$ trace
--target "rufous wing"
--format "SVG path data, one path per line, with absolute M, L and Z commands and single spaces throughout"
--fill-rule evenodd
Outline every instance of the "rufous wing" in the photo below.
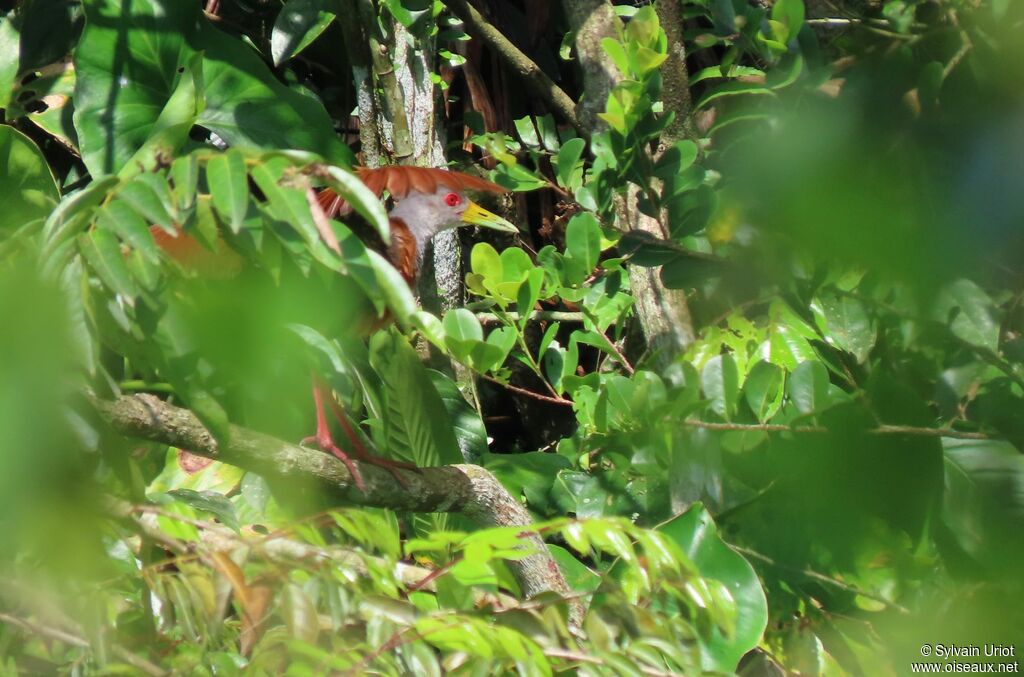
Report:
M 373 193 L 379 197 L 386 191 L 395 199 L 401 199 L 414 192 L 432 194 L 443 188 L 459 191 L 502 193 L 507 192 L 506 188 L 485 179 L 467 174 L 436 168 L 405 166 L 388 166 L 373 169 L 362 167 L 355 168 L 356 174 Z M 351 209 L 332 189 L 324 189 L 319 193 L 318 200 L 329 217 L 347 214 Z

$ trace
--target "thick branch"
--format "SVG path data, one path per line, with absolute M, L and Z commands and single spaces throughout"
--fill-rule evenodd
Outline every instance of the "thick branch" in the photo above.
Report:
M 581 136 L 588 137 L 589 133 L 577 118 L 574 102 L 541 68 L 492 25 L 466 0 L 449 0 L 445 5 L 464 22 L 470 34 L 488 44 L 505 64 L 520 76 L 526 85 L 534 94 L 543 100 L 550 109 L 572 125 Z
M 267 477 L 318 482 L 329 495 L 341 504 L 382 507 L 400 511 L 461 513 L 483 526 L 530 526 L 530 515 L 487 470 L 475 465 L 456 465 L 430 468 L 404 473 L 408 486 L 404 487 L 387 471 L 369 464 L 356 464 L 366 483 L 366 492 L 356 489 L 351 475 L 340 460 L 326 454 L 294 445 L 267 435 L 231 425 L 229 441 L 221 446 L 192 412 L 169 404 L 152 395 L 121 396 L 116 401 L 94 400 L 95 407 L 114 429 L 124 435 L 187 449 L 192 453 L 234 465 Z M 507 562 L 524 595 L 529 598 L 547 590 L 567 595 L 569 589 L 561 572 L 539 535 L 524 528 L 524 539 L 537 552 L 523 559 Z

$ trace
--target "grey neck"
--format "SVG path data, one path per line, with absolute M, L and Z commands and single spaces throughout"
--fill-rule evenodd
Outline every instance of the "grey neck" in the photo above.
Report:
M 415 240 L 417 249 L 418 264 L 422 264 L 422 260 L 428 243 L 433 236 L 442 229 L 444 224 L 437 223 L 438 215 L 430 206 L 414 197 L 397 201 L 389 215 L 401 219 L 409 229 Z

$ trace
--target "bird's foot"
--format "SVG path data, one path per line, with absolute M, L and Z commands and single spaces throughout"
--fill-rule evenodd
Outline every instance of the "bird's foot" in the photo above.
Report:
M 350 473 L 354 483 L 359 490 L 366 493 L 366 486 L 361 474 L 353 460 L 340 448 L 334 443 L 329 433 L 325 436 L 319 433 L 318 434 L 304 438 L 300 441 L 300 445 L 305 446 L 314 446 L 318 448 L 323 452 L 330 453 L 343 462 Z
M 334 442 L 330 430 L 322 430 L 313 435 L 305 438 L 299 443 L 304 446 L 314 446 L 325 452 L 330 453 L 343 462 L 350 473 L 357 488 L 361 491 L 366 492 L 366 485 L 361 473 L 352 458 Z M 409 481 L 398 471 L 405 470 L 420 472 L 420 468 L 413 464 L 401 461 L 387 459 L 368 452 L 361 443 L 353 445 L 353 455 L 361 462 L 380 467 L 388 471 L 403 488 L 410 489 Z
M 323 451 L 328 452 L 339 458 L 346 466 L 351 474 L 356 485 L 361 491 L 366 492 L 366 485 L 356 465 L 347 453 L 336 445 L 331 434 L 324 407 L 326 403 L 348 439 L 353 454 L 359 461 L 380 467 L 388 471 L 404 489 L 411 488 L 408 481 L 398 470 L 421 470 L 413 464 L 383 458 L 370 453 L 337 402 L 314 375 L 313 384 L 313 394 L 317 417 L 317 429 L 314 435 L 303 440 L 301 444 L 314 444 Z

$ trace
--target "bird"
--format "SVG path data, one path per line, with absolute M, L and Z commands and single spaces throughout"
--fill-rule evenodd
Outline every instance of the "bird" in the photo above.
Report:
M 408 166 L 386 166 L 377 168 L 356 167 L 354 172 L 370 191 L 390 204 L 388 215 L 390 239 L 383 252 L 408 285 L 415 291 L 429 242 L 438 233 L 463 226 L 474 225 L 512 234 L 520 232 L 515 225 L 482 207 L 467 196 L 469 192 L 501 194 L 507 192 L 506 188 L 480 177 L 445 169 Z M 412 464 L 382 458 L 368 452 L 331 390 L 318 375 L 314 373 L 312 390 L 316 416 L 316 433 L 302 440 L 300 444 L 314 444 L 322 450 L 335 456 L 346 465 L 358 489 L 365 491 L 367 486 L 352 458 L 387 469 L 402 485 L 407 484 L 399 469 L 417 470 Z M 185 233 L 171 234 L 154 226 L 151 231 L 158 245 L 173 259 L 187 268 L 229 276 L 240 267 L 240 259 L 221 241 L 211 252 Z M 318 192 L 317 203 L 328 218 L 349 216 L 352 210 L 342 197 L 328 187 Z M 344 450 L 334 440 L 326 413 L 328 408 L 349 441 L 349 450 Z M 367 330 L 377 328 L 387 321 L 386 317 L 372 319 L 364 325 Z

